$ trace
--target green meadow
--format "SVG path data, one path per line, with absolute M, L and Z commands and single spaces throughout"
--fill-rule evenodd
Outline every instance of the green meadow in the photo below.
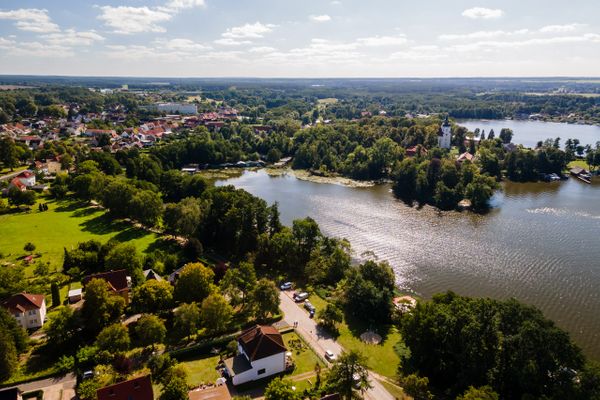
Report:
M 28 254 L 24 249 L 25 243 L 30 242 L 36 246 L 34 254 L 39 255 L 34 261 L 49 262 L 51 268 L 61 269 L 63 258 L 64 248 L 70 249 L 81 242 L 93 239 L 103 242 L 113 239 L 123 242 L 129 242 L 134 243 L 139 251 L 144 252 L 152 249 L 157 243 L 158 235 L 133 227 L 130 223 L 123 221 L 116 221 L 106 216 L 104 210 L 91 206 L 87 203 L 68 200 L 61 201 L 40 199 L 40 202 L 48 203 L 49 211 L 39 212 L 36 204 L 31 211 L 0 215 L 0 259 L 4 262 L 17 262 Z

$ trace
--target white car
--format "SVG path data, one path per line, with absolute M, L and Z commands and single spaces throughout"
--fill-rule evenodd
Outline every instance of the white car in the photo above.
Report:
M 325 357 L 328 361 L 332 362 L 336 360 L 337 358 L 337 356 L 330 350 L 326 350 L 325 353 Z

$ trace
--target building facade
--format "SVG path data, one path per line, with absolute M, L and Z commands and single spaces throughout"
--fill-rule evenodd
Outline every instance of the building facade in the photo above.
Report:
M 24 329 L 35 329 L 43 326 L 46 316 L 46 305 L 44 295 L 40 294 L 19 293 L 19 294 L 14 295 L 4 302 L 3 305 L 13 316 Z
M 451 147 L 451 126 L 448 120 L 447 116 L 445 120 L 442 124 L 439 131 L 438 136 L 438 147 L 446 149 L 450 149 Z

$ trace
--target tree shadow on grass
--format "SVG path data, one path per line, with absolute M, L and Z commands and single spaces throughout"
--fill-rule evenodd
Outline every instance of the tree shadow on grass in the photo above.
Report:
M 148 248 L 145 251 L 145 253 L 151 253 L 156 251 L 160 251 L 172 254 L 176 254 L 182 251 L 181 247 L 177 241 L 172 239 L 160 238 L 149 244 Z
M 386 341 L 392 327 L 392 324 L 371 324 L 363 319 L 361 319 L 353 315 L 349 310 L 345 310 L 345 315 L 344 319 L 350 331 L 354 337 L 360 339 L 360 335 L 370 330 L 376 333 L 382 337 L 382 345 Z
M 56 212 L 72 212 L 85 208 L 89 208 L 89 203 L 85 201 L 73 201 L 61 200 L 63 201 L 58 201 L 56 202 L 57 206 L 54 210 Z
M 99 212 L 101 211 L 96 208 L 90 207 L 85 207 L 87 208 L 76 209 L 78 210 L 74 211 L 71 217 L 78 218 L 85 217 Z
M 125 242 L 141 238 L 152 234 L 148 232 L 138 228 L 129 227 L 116 235 L 111 239 L 121 242 Z
M 105 214 L 96 217 L 85 221 L 80 224 L 82 231 L 91 233 L 99 235 L 104 235 L 116 232 L 122 231 L 128 227 L 125 223 L 116 221 L 110 217 Z

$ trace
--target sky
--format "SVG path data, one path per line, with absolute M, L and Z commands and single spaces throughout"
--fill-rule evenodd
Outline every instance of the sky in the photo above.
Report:
M 388 77 L 600 76 L 600 0 L 222 0 L 0 0 L 0 74 L 188 77 Z

